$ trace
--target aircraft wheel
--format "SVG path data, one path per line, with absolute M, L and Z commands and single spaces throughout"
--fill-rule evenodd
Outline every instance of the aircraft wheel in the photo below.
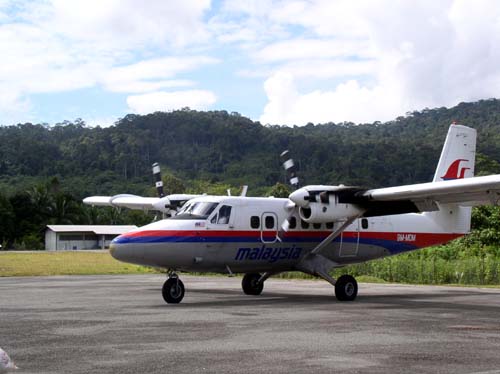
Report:
M 358 289 L 357 280 L 356 282 L 355 278 L 349 275 L 343 275 L 338 278 L 335 284 L 335 292 L 336 298 L 340 301 L 351 301 L 355 299 L 357 295 Z
M 162 295 L 166 303 L 180 303 L 184 296 L 185 290 L 183 283 L 180 279 L 176 278 L 169 278 L 164 284 L 162 290 Z
M 250 274 L 245 274 L 242 281 L 242 287 L 245 294 L 250 295 L 260 295 L 262 292 L 264 286 L 263 282 L 261 283 L 258 282 L 261 277 L 261 275 L 257 273 L 248 273 Z

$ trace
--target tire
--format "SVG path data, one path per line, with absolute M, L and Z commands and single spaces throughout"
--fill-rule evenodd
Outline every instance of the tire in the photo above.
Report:
M 184 296 L 185 290 L 183 283 L 180 279 L 176 278 L 169 278 L 164 284 L 162 290 L 162 295 L 166 303 L 176 304 L 181 302 Z
M 357 297 L 358 287 L 357 282 L 353 276 L 347 275 L 343 275 L 338 278 L 335 284 L 335 292 L 336 298 L 340 301 L 352 301 Z
M 258 282 L 261 277 L 261 275 L 257 273 L 251 273 L 249 274 L 245 274 L 245 275 L 242 280 L 242 288 L 245 294 L 250 295 L 260 295 L 262 292 L 264 285 L 264 284 Z

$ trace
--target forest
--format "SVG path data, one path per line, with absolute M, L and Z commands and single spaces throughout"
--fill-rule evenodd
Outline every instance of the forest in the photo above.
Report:
M 491 99 L 470 103 L 462 103 L 452 108 L 438 108 L 412 112 L 385 123 L 378 122 L 365 124 L 343 123 L 310 124 L 300 127 L 263 125 L 233 112 L 182 110 L 141 115 L 127 115 L 109 127 L 88 127 L 82 119 L 50 125 L 26 123 L 13 126 L 0 126 L 0 243 L 3 249 L 41 249 L 46 224 L 144 224 L 152 220 L 153 216 L 137 211 L 94 208 L 82 205 L 81 201 L 85 196 L 124 193 L 155 196 L 151 171 L 151 164 L 158 161 L 162 167 L 166 192 L 210 193 L 225 194 L 230 187 L 235 194 L 242 185 L 249 185 L 249 196 L 287 196 L 286 174 L 280 165 L 279 154 L 286 149 L 290 150 L 297 164 L 301 184 L 346 184 L 367 187 L 378 187 L 431 181 L 448 127 L 453 121 L 478 129 L 478 151 L 476 161 L 476 175 L 500 173 L 500 100 Z M 440 252 L 440 257 L 459 257 L 463 254 L 500 258 L 500 211 L 494 207 L 474 209 L 473 221 L 474 233 L 459 243 Z

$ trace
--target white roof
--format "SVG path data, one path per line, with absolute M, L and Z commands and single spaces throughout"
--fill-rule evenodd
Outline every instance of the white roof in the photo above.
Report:
M 49 229 L 55 232 L 65 233 L 70 232 L 92 232 L 98 235 L 119 235 L 127 232 L 137 228 L 137 226 L 133 225 L 47 225 L 48 229 Z

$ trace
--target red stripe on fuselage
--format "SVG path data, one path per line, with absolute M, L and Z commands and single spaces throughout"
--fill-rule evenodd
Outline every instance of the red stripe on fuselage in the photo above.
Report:
M 425 233 L 393 232 L 371 232 L 365 231 L 359 233 L 360 241 L 373 239 L 405 243 L 421 248 L 444 243 L 460 237 L 464 235 L 459 233 Z M 208 230 L 202 229 L 200 230 L 149 230 L 139 231 L 123 234 L 124 237 L 248 237 L 261 238 L 261 230 L 247 230 L 243 231 L 227 230 Z M 332 233 L 329 231 L 289 231 L 284 233 L 285 238 L 307 238 L 320 240 L 325 238 Z M 353 231 L 346 231 L 342 234 L 344 239 L 352 240 L 356 240 L 359 232 Z M 263 231 L 263 237 L 270 237 L 275 235 L 277 231 Z

